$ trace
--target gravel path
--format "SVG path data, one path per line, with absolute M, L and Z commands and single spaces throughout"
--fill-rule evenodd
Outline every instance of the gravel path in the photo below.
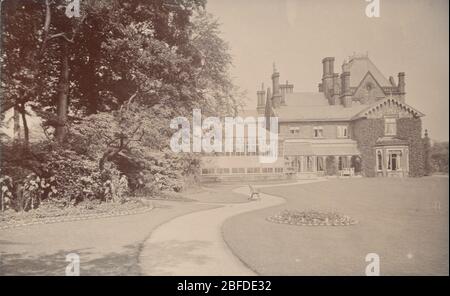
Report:
M 143 274 L 149 275 L 257 275 L 243 264 L 230 250 L 223 239 L 221 228 L 226 219 L 239 214 L 260 209 L 282 204 L 285 199 L 261 193 L 261 200 L 239 204 L 223 204 L 218 208 L 191 213 L 174 219 L 158 227 L 144 244 L 139 259 L 140 267 Z M 233 191 L 248 196 L 249 192 L 248 187 L 239 187 Z M 314 179 L 295 183 L 300 184 L 315 182 Z M 267 185 L 271 187 L 278 186 L 293 186 L 293 184 Z

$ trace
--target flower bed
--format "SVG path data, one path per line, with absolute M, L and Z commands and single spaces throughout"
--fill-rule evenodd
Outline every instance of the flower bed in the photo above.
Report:
M 50 203 L 43 203 L 39 208 L 25 212 L 16 212 L 12 210 L 8 210 L 0 213 L 0 229 L 5 229 L 23 226 L 73 221 L 101 218 L 143 213 L 153 209 L 153 206 L 151 202 L 143 200 L 134 200 L 122 204 L 116 203 L 103 203 L 83 202 L 76 206 L 72 206 L 63 208 L 59 208 Z
M 311 210 L 309 211 L 283 210 L 283 211 L 273 216 L 267 218 L 268 221 L 275 223 L 295 225 L 302 226 L 346 226 L 353 225 L 359 222 L 348 216 L 344 215 L 334 212 L 323 212 Z

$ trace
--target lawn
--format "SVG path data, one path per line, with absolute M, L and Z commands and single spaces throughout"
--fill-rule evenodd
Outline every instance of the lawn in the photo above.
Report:
M 241 203 L 248 202 L 248 197 L 241 194 L 235 193 L 234 194 L 233 189 L 243 185 L 233 184 L 205 184 L 203 186 L 189 190 L 182 195 L 186 198 L 195 201 L 207 203 Z
M 263 188 L 263 192 L 285 198 L 287 202 L 280 206 L 243 214 L 227 220 L 223 226 L 223 234 L 226 241 L 236 255 L 250 267 L 261 275 L 364 275 L 366 266 L 365 257 L 367 253 L 377 253 L 380 257 L 380 275 L 449 275 L 449 261 L 448 178 L 442 177 L 400 179 L 392 178 L 336 179 L 323 182 L 289 186 Z M 296 226 L 269 222 L 265 219 L 286 209 L 293 210 L 305 210 L 336 211 L 358 220 L 359 224 L 351 226 Z
M 190 202 L 170 201 L 155 201 L 155 208 L 148 213 L 99 219 L 30 226 L 10 229 L 0 230 L 0 276 L 5 275 L 65 275 L 65 269 L 68 264 L 65 260 L 67 253 L 77 253 L 80 257 L 80 267 L 81 275 L 141 275 L 138 259 L 142 244 L 156 227 L 174 218 L 191 212 L 214 208 L 214 206 Z

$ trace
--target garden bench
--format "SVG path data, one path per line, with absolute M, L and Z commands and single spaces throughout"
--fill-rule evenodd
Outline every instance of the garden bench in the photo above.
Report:
M 341 170 L 340 173 L 341 176 L 347 176 L 351 177 L 354 176 L 354 168 L 345 168 Z
M 255 198 L 254 197 L 255 195 L 257 200 L 258 199 L 260 198 L 260 194 L 259 193 L 254 187 L 249 184 L 248 187 L 249 185 L 250 191 L 250 197 L 247 199 L 251 200 Z

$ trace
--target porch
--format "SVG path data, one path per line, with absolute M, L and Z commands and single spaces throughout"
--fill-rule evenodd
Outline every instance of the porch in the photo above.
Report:
M 355 176 L 361 172 L 361 159 L 355 142 L 351 140 L 337 141 L 315 141 L 311 142 L 289 141 L 285 142 L 284 152 L 285 166 L 287 172 L 299 179 L 306 179 L 321 176 L 344 176 L 351 177 Z

